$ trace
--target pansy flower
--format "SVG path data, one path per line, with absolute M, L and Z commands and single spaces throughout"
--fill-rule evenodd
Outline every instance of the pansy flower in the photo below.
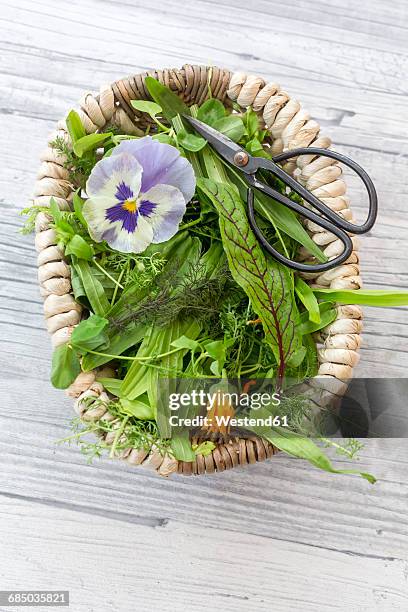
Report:
M 83 214 L 87 222 L 90 235 L 97 242 L 106 241 L 111 248 L 119 251 L 139 253 L 145 250 L 149 244 L 165 242 L 177 233 L 182 218 L 185 212 L 187 203 L 193 196 L 195 189 L 195 176 L 192 166 L 173 146 L 159 142 L 147 136 L 142 138 L 123 141 L 113 150 L 111 155 L 100 160 L 93 168 L 86 185 L 86 191 L 88 198 L 83 207 Z

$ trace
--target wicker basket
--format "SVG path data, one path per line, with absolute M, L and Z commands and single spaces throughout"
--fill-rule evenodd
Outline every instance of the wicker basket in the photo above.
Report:
M 267 83 L 261 77 L 239 73 L 232 74 L 227 70 L 211 67 L 186 65 L 182 68 L 149 72 L 123 79 L 101 89 L 99 95 L 85 94 L 78 111 L 87 133 L 96 132 L 109 123 L 130 134 L 143 135 L 148 120 L 129 105 L 131 99 L 150 99 L 143 80 L 149 73 L 172 89 L 188 104 L 201 104 L 208 96 L 209 87 L 213 96 L 229 106 L 233 101 L 243 108 L 250 106 L 257 112 L 269 131 L 273 153 L 277 154 L 285 150 L 313 145 L 326 148 L 330 146 L 330 139 L 319 134 L 320 127 L 301 106 L 299 102 L 274 83 Z M 82 308 L 71 295 L 70 269 L 57 245 L 55 231 L 49 227 L 50 216 L 42 212 L 37 215 L 35 244 L 38 252 L 38 275 L 47 327 L 54 347 L 68 341 L 73 328 L 81 320 Z M 308 387 L 319 407 L 342 394 L 346 387 L 345 380 L 351 378 L 353 366 L 358 363 L 362 312 L 357 306 L 340 306 L 336 320 L 318 335 L 320 365 L 317 378 L 311 381 Z M 164 477 L 176 471 L 185 474 L 200 474 L 223 470 L 272 457 L 276 450 L 272 445 L 254 436 L 249 439 L 236 439 L 220 444 L 206 457 L 198 456 L 194 463 L 180 462 L 153 449 L 147 452 L 131 448 L 119 456 L 130 464 L 151 467 Z M 285 169 L 330 207 L 348 220 L 352 220 L 345 184 L 341 177 L 341 169 L 334 160 L 305 155 L 287 163 Z M 73 190 L 63 159 L 49 144 L 43 155 L 33 198 L 35 205 L 48 206 L 52 196 L 61 209 L 70 209 Z M 108 395 L 96 378 L 96 372 L 80 373 L 67 392 L 75 401 L 75 411 L 87 422 L 109 417 L 103 407 L 87 408 L 82 399 L 93 395 L 108 400 Z M 354 250 L 351 256 L 344 264 L 322 274 L 309 274 L 303 275 L 313 286 L 354 289 L 360 288 L 358 246 L 353 236 Z M 335 236 L 312 223 L 307 221 L 307 227 L 314 241 L 323 248 L 326 255 L 331 259 L 342 251 L 342 246 Z M 57 130 L 49 137 L 49 143 L 59 136 L 70 143 L 65 121 L 57 123 Z M 300 255 L 304 261 L 312 260 L 310 255 L 304 250 Z

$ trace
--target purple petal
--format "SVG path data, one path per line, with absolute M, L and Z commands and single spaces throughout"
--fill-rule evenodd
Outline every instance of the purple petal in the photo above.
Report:
M 122 181 L 118 184 L 115 196 L 119 201 L 123 202 L 127 200 L 130 200 L 134 198 L 134 193 L 130 187 L 123 181 Z
M 138 211 L 142 216 L 146 217 L 150 217 L 150 216 L 155 209 L 157 205 L 154 203 L 148 200 L 142 200 L 139 206 Z
M 121 203 L 119 203 L 111 207 L 106 210 L 105 215 L 106 219 L 113 223 L 118 221 L 122 221 L 122 229 L 124 229 L 130 233 L 134 233 L 137 223 L 138 211 L 132 212 L 125 209 Z
M 196 181 L 193 169 L 188 160 L 182 157 L 177 149 L 170 145 L 153 140 L 149 135 L 142 138 L 123 141 L 113 150 L 111 157 L 115 157 L 119 154 L 126 152 L 128 154 L 134 156 L 143 168 L 141 191 L 145 193 L 156 185 L 161 184 L 170 185 L 180 190 L 183 194 L 187 203 L 194 195 Z

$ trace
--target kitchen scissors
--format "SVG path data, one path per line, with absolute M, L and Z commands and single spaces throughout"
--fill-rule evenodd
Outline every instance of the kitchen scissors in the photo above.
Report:
M 342 263 L 350 257 L 353 249 L 351 238 L 346 232 L 354 234 L 364 234 L 372 228 L 377 217 L 378 205 L 377 195 L 373 182 L 365 170 L 353 160 L 336 152 L 316 147 L 307 147 L 290 150 L 275 156 L 271 159 L 251 156 L 247 151 L 227 137 L 210 126 L 190 116 L 184 115 L 184 119 L 212 146 L 219 155 L 235 168 L 242 172 L 248 186 L 247 197 L 247 211 L 249 223 L 261 246 L 277 260 L 290 268 L 304 272 L 324 272 Z M 293 261 L 274 248 L 265 237 L 258 225 L 255 216 L 253 189 L 257 189 L 297 213 L 335 235 L 344 244 L 344 250 L 340 255 L 324 263 L 309 264 Z M 310 191 L 301 185 L 277 164 L 301 155 L 315 155 L 334 159 L 344 164 L 353 170 L 363 182 L 369 196 L 369 211 L 366 221 L 361 225 L 357 225 L 344 219 L 333 211 Z M 306 202 L 317 210 L 319 214 L 296 202 L 258 179 L 256 175 L 258 170 L 266 170 L 279 179 Z

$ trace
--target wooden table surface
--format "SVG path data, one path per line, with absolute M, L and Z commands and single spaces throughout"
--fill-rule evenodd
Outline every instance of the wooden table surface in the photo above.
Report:
M 405 440 L 369 440 L 359 463 L 380 479 L 374 487 L 355 477 L 325 475 L 302 461 L 282 456 L 256 466 L 207 477 L 160 479 L 151 473 L 106 460 L 88 466 L 75 447 L 54 445 L 65 434 L 72 411 L 71 401 L 48 384 L 51 350 L 43 322 L 32 236 L 21 236 L 19 210 L 27 204 L 36 174 L 39 155 L 56 120 L 86 91 L 130 73 L 156 67 L 181 66 L 184 62 L 209 63 L 252 72 L 277 81 L 296 94 L 333 139 L 337 149 L 356 158 L 370 172 L 378 188 L 381 210 L 376 228 L 362 240 L 362 269 L 367 288 L 408 287 L 408 204 L 407 181 L 408 130 L 407 77 L 408 3 L 404 0 L 285 0 L 203 0 L 150 2 L 146 0 L 2 0 L 0 15 L 1 222 L 0 227 L 1 323 L 0 382 L 0 589 L 70 589 L 72 611 L 204 612 L 210 609 L 288 612 L 382 612 L 408 610 L 407 444 Z M 406 309 L 367 309 L 359 376 L 405 377 L 408 364 Z M 363 214 L 364 198 L 351 182 L 352 205 Z

